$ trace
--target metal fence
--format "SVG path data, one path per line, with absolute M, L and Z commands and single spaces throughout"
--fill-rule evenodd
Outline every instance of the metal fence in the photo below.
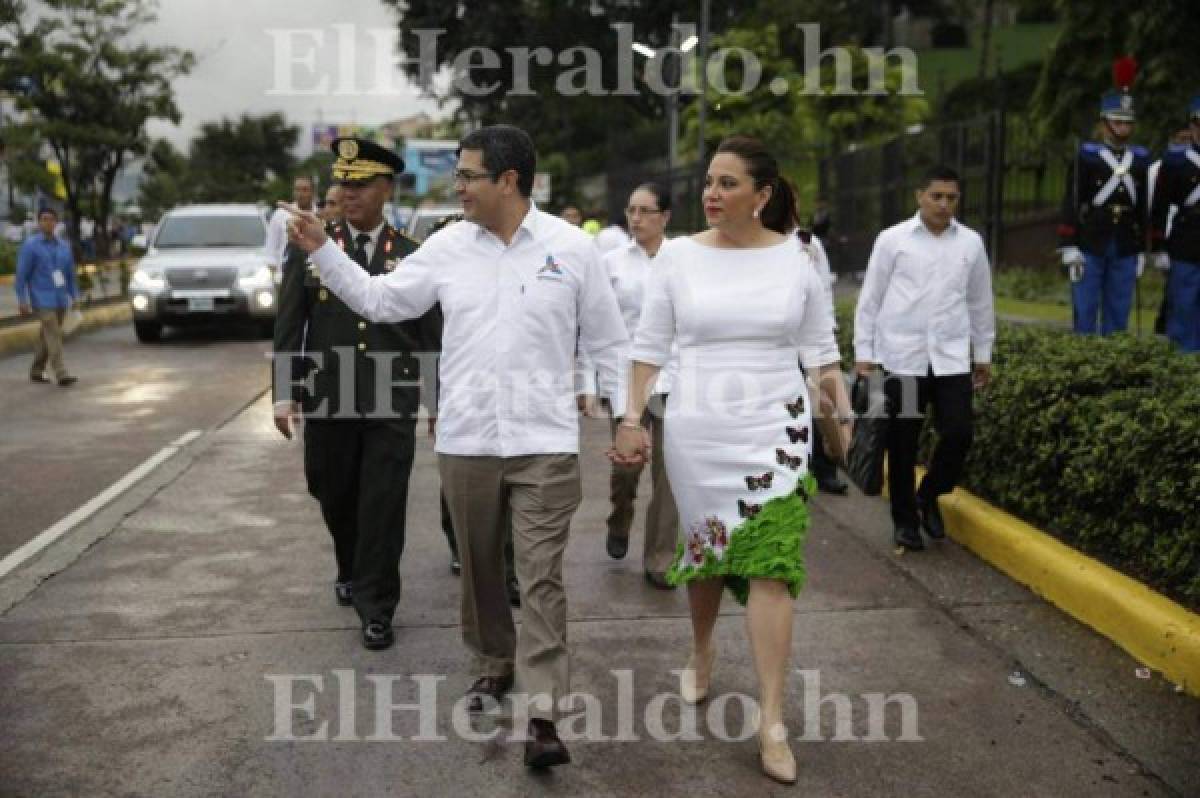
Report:
M 819 173 L 820 191 L 831 211 L 832 225 L 827 243 L 834 269 L 844 272 L 864 270 L 875 237 L 881 230 L 915 213 L 914 193 L 922 173 L 936 163 L 952 167 L 961 175 L 962 201 L 958 218 L 981 233 L 994 261 L 1030 263 L 1043 257 L 1053 245 L 1053 226 L 1073 142 L 1043 142 L 1036 136 L 1029 117 L 997 111 L 966 121 L 924 128 L 920 132 L 899 136 L 876 145 L 853 149 L 822 159 Z

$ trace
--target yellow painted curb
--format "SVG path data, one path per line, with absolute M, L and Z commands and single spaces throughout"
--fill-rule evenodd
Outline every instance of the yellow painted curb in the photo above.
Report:
M 78 331 L 68 337 L 68 341 L 84 332 L 108 326 L 131 322 L 132 310 L 127 300 L 117 303 L 84 309 L 84 320 Z M 33 350 L 40 335 L 40 325 L 36 320 L 6 328 L 0 328 L 0 354 L 5 354 Z
M 1109 638 L 1143 664 L 1158 671 L 1192 695 L 1200 698 L 1200 616 L 1131 578 L 1079 552 L 1047 534 L 959 488 L 941 499 L 940 505 L 949 536 L 975 554 L 1097 632 Z

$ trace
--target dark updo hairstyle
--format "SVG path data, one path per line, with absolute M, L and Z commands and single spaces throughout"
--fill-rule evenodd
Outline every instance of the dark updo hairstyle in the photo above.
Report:
M 671 210 L 671 194 L 662 184 L 654 182 L 646 182 L 635 187 L 630 193 L 632 194 L 638 191 L 645 191 L 652 194 L 655 198 L 659 211 L 667 212 Z
M 737 156 L 745 163 L 747 171 L 753 179 L 755 191 L 769 185 L 772 189 L 770 199 L 761 211 L 759 218 L 764 227 L 785 235 L 790 233 L 800 225 L 795 200 L 795 192 L 787 179 L 780 174 L 777 161 L 757 138 L 737 135 L 724 139 L 717 148 L 716 154 L 731 154 Z

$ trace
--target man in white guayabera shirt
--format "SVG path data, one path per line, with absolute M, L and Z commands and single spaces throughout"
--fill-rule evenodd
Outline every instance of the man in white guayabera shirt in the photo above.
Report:
M 480 659 L 482 674 L 468 692 L 468 708 L 480 712 L 487 697 L 498 700 L 516 684 L 529 698 L 525 764 L 541 768 L 571 761 L 553 725 L 559 698 L 567 693 L 566 602 L 561 569 L 570 520 L 581 499 L 578 459 L 578 424 L 572 380 L 576 341 L 599 370 L 601 395 L 615 398 L 619 354 L 628 343 L 621 312 L 589 236 L 567 222 L 538 210 L 530 200 L 536 160 L 531 138 L 516 127 L 497 125 L 476 130 L 461 141 L 454 182 L 466 220 L 432 235 L 392 273 L 371 278 L 326 237 L 322 223 L 312 214 L 296 213 L 291 223 L 292 242 L 310 252 L 325 285 L 357 313 L 378 322 L 417 318 L 439 302 L 445 315 L 436 450 L 463 567 L 462 624 L 465 643 Z M 516 570 L 522 598 L 522 628 L 517 638 L 506 592 L 503 552 L 506 510 L 511 510 Z

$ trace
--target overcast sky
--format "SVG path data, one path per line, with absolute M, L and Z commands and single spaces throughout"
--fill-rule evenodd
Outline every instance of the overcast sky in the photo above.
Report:
M 383 52 L 371 30 L 396 29 L 394 13 L 376 0 L 161 0 L 158 11 L 159 21 L 144 33 L 147 43 L 179 46 L 192 51 L 199 61 L 191 73 L 175 82 L 176 100 L 183 117 L 179 126 L 156 122 L 150 126 L 151 135 L 167 138 L 183 149 L 203 122 L 250 113 L 284 112 L 289 122 L 302 127 L 299 155 L 309 150 L 311 124 L 375 124 L 424 111 L 439 116 L 435 102 L 424 98 L 396 72 L 382 74 L 376 64 Z M 319 31 L 286 37 L 268 32 L 290 28 Z M 371 95 L 371 89 L 395 88 L 389 96 Z M 310 93 L 273 93 L 292 89 Z M 286 65 L 290 43 L 292 64 Z M 316 35 L 324 36 L 318 45 Z

